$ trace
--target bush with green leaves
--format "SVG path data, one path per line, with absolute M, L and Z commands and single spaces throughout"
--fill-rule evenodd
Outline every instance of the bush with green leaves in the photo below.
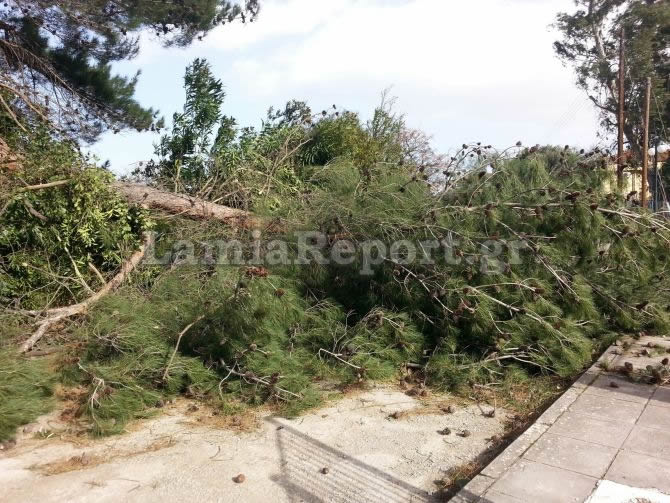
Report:
M 225 98 L 225 94 L 222 82 L 213 76 L 210 64 L 205 59 L 196 58 L 186 69 L 184 80 L 186 96 L 183 112 L 173 114 L 172 130 L 161 137 L 155 149 L 159 159 L 157 164 L 152 163 L 147 169 L 150 174 L 172 185 L 176 191 L 193 193 L 200 189 L 211 175 L 210 151 L 222 149 L 230 141 L 235 122 L 221 113 L 221 107 Z M 213 146 L 211 141 L 216 129 L 216 136 Z
M 84 286 L 84 281 L 92 290 L 101 287 L 98 273 L 107 276 L 117 270 L 119 266 L 140 243 L 142 231 L 149 226 L 145 213 L 140 209 L 128 206 L 121 196 L 109 185 L 114 178 L 110 172 L 96 167 L 84 159 L 70 143 L 53 139 L 47 132 L 43 131 L 27 136 L 17 135 L 9 138 L 12 150 L 21 157 L 18 169 L 6 172 L 9 186 L 0 205 L 0 296 L 3 303 L 29 309 L 36 309 L 74 303 L 91 294 Z M 62 181 L 67 183 L 37 190 L 24 187 Z
M 287 214 L 295 211 L 298 200 L 308 188 L 311 177 L 319 168 L 339 159 L 350 159 L 368 178 L 379 163 L 416 165 L 417 133 L 407 128 L 403 116 L 393 112 L 393 100 L 389 100 L 385 93 L 371 120 L 364 124 L 357 113 L 338 109 L 336 105 L 317 114 L 303 101 L 291 100 L 281 109 L 270 108 L 260 128 L 248 127 L 238 130 L 235 119 L 221 114 L 225 96 L 222 81 L 214 76 L 208 61 L 197 58 L 186 70 L 184 81 L 186 100 L 183 112 L 175 114 L 171 131 L 162 136 L 154 151 L 159 159 L 137 168 L 134 175 L 156 185 L 191 194 L 232 207 L 248 209 L 265 214 Z M 430 148 L 422 144 L 423 153 Z
M 213 75 L 210 64 L 205 59 L 197 59 L 187 67 L 184 79 L 186 98 L 183 112 L 174 114 L 172 129 L 161 138 L 155 149 L 158 159 L 140 167 L 134 172 L 135 176 L 160 186 L 210 199 L 229 206 L 248 209 L 253 206 L 275 208 L 281 204 L 282 197 L 296 196 L 302 186 L 295 155 L 303 143 L 306 133 L 301 113 L 304 104 L 292 101 L 282 112 L 269 111 L 261 129 L 248 128 L 238 131 L 235 119 L 221 113 L 225 95 L 222 81 Z

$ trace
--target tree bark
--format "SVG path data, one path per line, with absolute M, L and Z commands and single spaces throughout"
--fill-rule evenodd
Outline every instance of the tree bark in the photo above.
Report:
M 624 124 L 624 134 L 629 143 L 629 149 L 632 153 L 633 157 L 632 161 L 633 165 L 638 162 L 642 162 L 643 159 L 642 148 L 640 144 L 640 137 L 634 130 L 631 124 L 627 120 Z
M 123 182 L 115 182 L 111 186 L 118 191 L 130 202 L 150 208 L 163 210 L 174 214 L 183 215 L 191 218 L 215 220 L 243 227 L 252 227 L 261 225 L 261 220 L 246 211 L 216 204 L 197 198 L 182 194 L 165 192 L 145 185 Z

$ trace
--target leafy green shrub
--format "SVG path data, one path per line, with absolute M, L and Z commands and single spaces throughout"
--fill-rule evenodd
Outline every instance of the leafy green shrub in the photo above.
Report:
M 82 278 L 93 290 L 100 286 L 98 276 L 91 266 L 104 275 L 115 271 L 141 240 L 141 232 L 149 226 L 146 217 L 141 209 L 129 206 L 108 184 L 114 179 L 112 173 L 87 164 L 70 144 L 52 139 L 45 131 L 26 138 L 17 138 L 12 146 L 21 156 L 20 170 L 7 173 L 13 187 L 2 205 L 4 210 L 0 216 L 0 298 L 28 309 L 74 303 L 89 294 L 83 285 Z M 23 183 L 35 185 L 67 180 L 66 184 L 38 190 L 23 190 Z
M 165 181 L 170 181 L 172 186 L 182 192 L 197 192 L 211 175 L 209 157 L 210 149 L 221 148 L 235 123 L 220 114 L 225 95 L 222 82 L 213 76 L 210 64 L 204 59 L 196 58 L 186 69 L 184 80 L 186 96 L 183 112 L 174 114 L 171 132 L 162 136 L 155 150 L 159 158 L 158 164 L 152 163 L 148 170 L 152 175 Z M 214 146 L 212 148 L 212 135 L 221 121 Z
M 315 122 L 309 134 L 309 140 L 302 148 L 300 154 L 300 160 L 303 164 L 324 166 L 337 158 L 353 158 L 364 144 L 366 135 L 365 131 L 357 114 L 345 111 L 346 112 L 328 115 Z
M 416 164 L 417 152 L 435 154 L 425 145 L 418 145 L 416 133 L 406 128 L 403 116 L 393 113 L 393 100 L 388 100 L 384 93 L 381 105 L 375 109 L 372 119 L 366 124 L 352 111 L 339 111 L 337 107 L 314 114 L 306 102 L 291 100 L 281 109 L 270 108 L 260 128 L 249 127 L 237 130 L 235 119 L 221 114 L 225 95 L 221 80 L 215 78 L 207 61 L 197 58 L 186 70 L 185 79 L 186 101 L 183 112 L 174 115 L 172 131 L 162 136 L 155 150 L 158 159 L 140 167 L 132 174 L 151 183 L 212 200 L 231 207 L 249 209 L 261 214 L 282 215 L 294 214 L 301 199 L 308 189 L 311 178 L 318 169 L 338 159 L 352 161 L 367 178 L 379 163 Z M 427 141 L 424 134 L 421 141 Z

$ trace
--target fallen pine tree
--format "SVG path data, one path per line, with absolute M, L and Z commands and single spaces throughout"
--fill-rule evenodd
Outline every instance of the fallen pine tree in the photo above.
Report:
M 311 291 L 333 298 L 361 316 L 378 307 L 408 314 L 424 335 L 424 358 L 421 364 L 430 382 L 446 387 L 500 380 L 510 368 L 532 373 L 574 376 L 590 362 L 595 352 L 620 331 L 666 333 L 670 326 L 668 290 L 662 287 L 667 279 L 670 229 L 666 221 L 632 205 L 628 198 L 606 191 L 612 175 L 598 155 L 549 148 L 526 150 L 512 159 L 501 159 L 498 154 L 476 145 L 464 147 L 463 158 L 474 159 L 467 170 L 450 169 L 439 183 L 424 180 L 420 172 L 406 177 L 393 168 L 380 170 L 369 184 L 350 165 L 340 164 L 324 169 L 314 182 L 322 189 L 310 198 L 304 211 L 310 229 L 319 228 L 329 235 L 328 244 L 343 236 L 356 243 L 374 240 L 389 246 L 389 253 L 366 275 L 360 275 L 366 257 L 359 253 L 350 265 L 315 265 L 302 275 Z M 446 252 L 435 253 L 433 262 L 422 260 L 421 243 L 447 243 Z M 391 243 L 414 243 L 417 258 L 409 262 L 403 246 L 394 256 Z
M 104 279 L 131 269 L 123 265 L 139 244 L 137 235 L 152 225 L 145 211 L 128 205 L 125 200 L 185 217 L 161 221 L 159 245 L 177 257 L 173 242 L 188 240 L 198 243 L 221 238 L 221 228 L 207 228 L 207 220 L 257 222 L 244 211 L 214 208 L 195 198 L 117 182 L 87 169 L 75 182 L 46 188 L 56 194 L 44 199 L 42 190 L 21 191 L 3 216 L 13 229 L 13 255 L 6 270 L 14 281 L 39 264 L 20 261 L 44 256 L 44 233 L 53 229 L 67 245 L 52 248 L 45 263 L 63 267 L 35 280 L 35 285 L 56 273 L 67 286 L 53 290 L 64 293 L 77 288 L 69 308 L 35 307 L 28 314 L 47 316 L 26 346 L 38 340 L 53 320 L 86 313 L 86 322 L 75 332 L 79 354 L 72 360 L 71 379 L 87 386 L 81 409 L 99 434 L 120 431 L 127 420 L 141 416 L 166 397 L 179 393 L 215 399 L 225 404 L 274 402 L 291 414 L 320 401 L 319 381 L 353 384 L 402 376 L 412 385 L 465 390 L 474 385 L 501 386 L 508 381 L 540 376 L 574 377 L 617 333 L 664 333 L 668 330 L 667 251 L 670 235 L 666 222 L 636 207 L 623 195 L 606 192 L 608 173 L 598 156 L 553 149 L 534 149 L 506 156 L 476 145 L 464 147 L 439 175 L 384 162 L 364 171 L 345 159 L 315 170 L 299 200 L 298 219 L 285 217 L 282 229 L 269 229 L 266 237 L 285 241 L 290 252 L 296 251 L 295 231 L 320 232 L 325 238 L 321 252 L 329 257 L 339 241 L 353 244 L 353 260 L 343 263 L 242 266 L 181 266 L 173 259 L 165 269 L 148 267 L 149 280 L 134 280 L 113 293 L 122 281 Z M 124 247 L 105 248 L 107 226 L 123 221 Z M 423 260 L 423 244 L 439 243 L 433 261 Z M 94 199 L 105 218 L 89 219 Z M 54 182 L 53 175 L 28 181 L 35 186 Z M 375 256 L 368 254 L 370 242 L 386 251 Z M 70 171 L 56 174 L 60 180 L 73 178 Z M 30 211 L 30 207 L 53 224 L 49 226 Z M 27 219 L 33 222 L 28 232 L 19 225 Z M 408 243 L 415 247 L 413 261 L 408 255 Z M 98 281 L 100 288 L 84 287 Z
M 85 408 L 99 432 L 117 431 L 126 420 L 140 416 L 154 403 L 174 393 L 213 398 L 226 404 L 273 402 L 290 414 L 319 402 L 321 382 L 353 384 L 402 376 L 409 386 L 465 391 L 477 386 L 506 387 L 509 383 L 549 376 L 570 378 L 578 374 L 616 335 L 668 332 L 668 293 L 663 287 L 668 265 L 667 248 L 670 232 L 665 221 L 626 203 L 625 197 L 606 193 L 603 182 L 610 176 L 596 157 L 548 149 L 509 158 L 481 155 L 479 166 L 470 167 L 445 191 L 437 184 L 386 166 L 367 178 L 348 162 L 332 164 L 320 172 L 302 206 L 303 224 L 269 237 L 285 240 L 290 251 L 298 249 L 293 232 L 321 230 L 327 238 L 321 250 L 328 257 L 339 240 L 353 243 L 352 260 L 345 264 L 325 263 L 254 266 L 176 266 L 160 275 L 147 294 L 130 286 L 102 301 L 83 330 L 87 348 L 79 374 L 90 386 Z M 422 259 L 419 244 L 433 240 L 449 242 L 450 255 L 436 254 L 431 264 Z M 388 244 L 388 253 L 366 264 L 365 243 Z M 411 261 L 391 243 L 415 243 L 418 256 Z

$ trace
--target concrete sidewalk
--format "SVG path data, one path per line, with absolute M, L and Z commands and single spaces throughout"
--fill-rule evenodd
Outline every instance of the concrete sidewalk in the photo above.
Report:
M 643 337 L 627 346 L 614 346 L 530 427 L 450 501 L 457 503 L 469 502 L 486 503 L 530 502 L 555 503 L 573 502 L 607 503 L 670 503 L 670 388 L 641 384 L 611 372 L 627 364 L 637 370 L 659 367 L 664 359 L 670 356 L 670 339 Z

